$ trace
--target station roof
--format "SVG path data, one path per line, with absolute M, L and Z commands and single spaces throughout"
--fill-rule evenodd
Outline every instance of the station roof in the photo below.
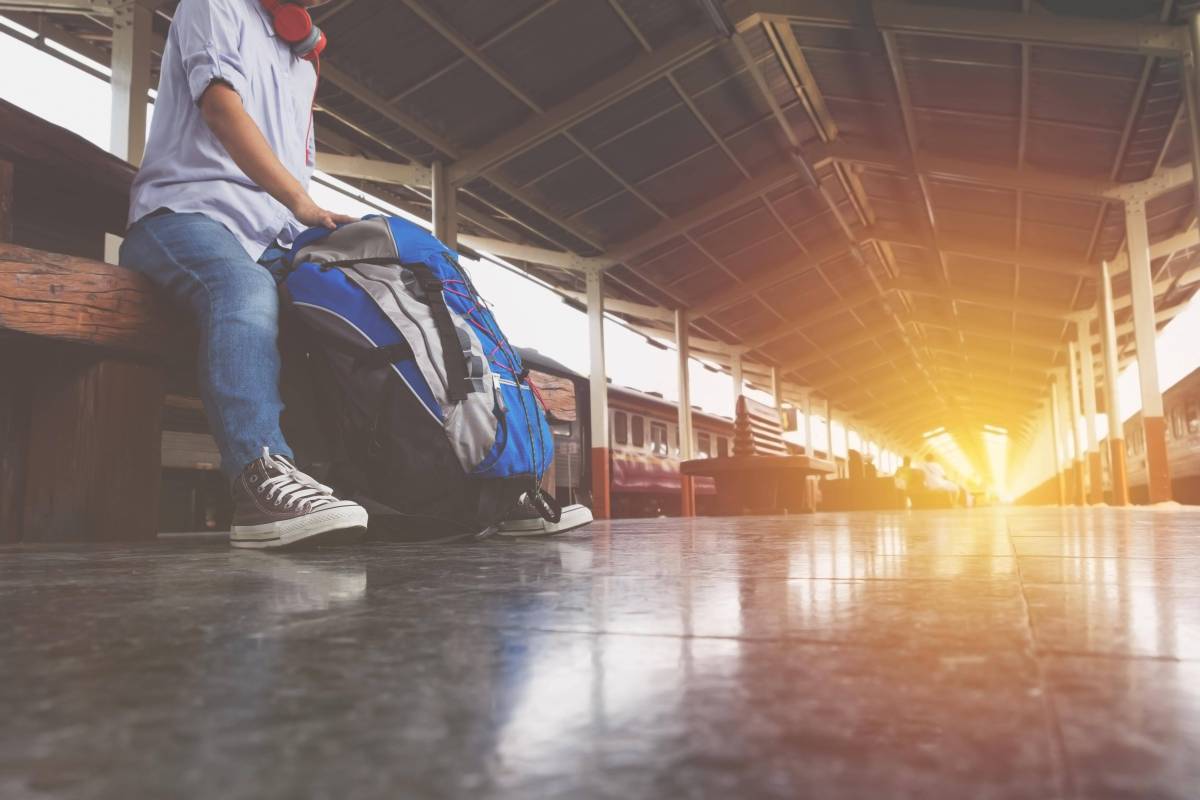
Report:
M 910 443 L 939 425 L 971 436 L 988 423 L 1021 433 L 1045 396 L 1048 373 L 1065 364 L 1072 316 L 1095 309 L 1099 261 L 1118 258 L 1125 241 L 1125 198 L 1145 197 L 1160 322 L 1164 324 L 1200 286 L 1187 120 L 1182 98 L 1181 55 L 1188 45 L 1180 4 L 1167 0 L 729 0 L 335 0 L 315 12 L 330 41 L 317 100 L 321 150 L 395 162 L 444 163 L 460 191 L 461 231 L 612 261 L 605 281 L 612 308 L 648 333 L 669 331 L 667 316 L 647 309 L 689 309 L 692 336 L 701 352 L 744 348 L 746 361 L 780 367 L 788 382 L 812 388 L 861 421 Z M 19 22 L 107 53 L 112 17 L 77 12 L 91 0 L 49 0 L 76 13 L 15 12 Z M 364 189 L 428 215 L 426 189 L 358 181 Z M 568 293 L 584 290 L 581 272 L 529 263 L 528 271 Z M 1127 276 L 1119 273 L 1114 285 L 1122 351 L 1132 350 Z M 163 2 L 155 23 L 160 42 L 176 3 Z

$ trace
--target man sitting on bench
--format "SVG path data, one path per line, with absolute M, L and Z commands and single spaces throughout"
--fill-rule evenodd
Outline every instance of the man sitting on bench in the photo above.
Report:
M 932 453 L 926 453 L 922 467 L 916 469 L 918 479 L 923 480 L 923 486 L 909 487 L 918 490 L 923 489 L 927 492 L 945 495 L 952 506 L 958 504 L 961 491 L 959 486 L 948 479 L 944 470 Z
M 239 547 L 277 547 L 366 526 L 367 514 L 360 505 L 336 498 L 330 489 L 298 470 L 280 428 L 278 301 L 274 268 L 295 235 L 306 226 L 334 226 L 354 219 L 321 209 L 306 189 L 316 158 L 311 112 L 317 78 L 315 64 L 325 40 L 305 11 L 321 0 L 281 3 L 270 0 L 181 0 L 176 10 L 163 55 L 157 101 L 144 159 L 132 189 L 129 230 L 120 251 L 120 263 L 141 272 L 192 313 L 199 330 L 199 388 L 225 473 L 232 482 L 235 507 L 231 543 Z

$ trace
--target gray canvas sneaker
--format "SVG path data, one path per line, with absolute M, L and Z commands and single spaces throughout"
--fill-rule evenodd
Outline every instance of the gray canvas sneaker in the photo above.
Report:
M 368 518 L 367 512 L 357 503 L 336 499 L 331 489 L 302 472 L 282 456 L 270 454 L 264 447 L 263 457 L 248 465 L 233 485 L 234 514 L 230 540 L 233 547 L 262 549 L 285 547 L 299 543 L 329 543 L 360 539 L 364 533 Z

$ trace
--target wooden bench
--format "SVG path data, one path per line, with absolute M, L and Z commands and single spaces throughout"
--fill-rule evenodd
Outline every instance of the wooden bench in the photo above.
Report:
M 820 484 L 821 497 L 820 508 L 825 511 L 889 510 L 897 510 L 905 508 L 905 494 L 897 485 L 895 476 L 882 476 L 870 478 L 823 479 Z
M 0 316 L 0 542 L 87 540 L 152 539 L 157 531 L 161 463 L 160 422 L 166 382 L 165 357 L 183 335 L 145 278 L 105 262 L 105 234 L 122 234 L 134 168 L 75 135 L 0 100 Z
M 736 407 L 733 456 L 690 460 L 682 463 L 680 468 L 684 475 L 713 477 L 716 482 L 716 505 L 719 514 L 729 516 L 748 514 L 807 512 L 814 510 L 813 496 L 809 478 L 834 473 L 835 467 L 831 462 L 806 455 L 791 455 L 785 440 L 777 410 L 740 395 Z
M 171 338 L 166 314 L 146 281 L 132 272 L 94 261 L 11 245 L 0 245 L 0 430 L 0 541 L 37 541 L 152 539 L 157 531 L 161 462 L 160 425 L 165 386 L 164 354 Z

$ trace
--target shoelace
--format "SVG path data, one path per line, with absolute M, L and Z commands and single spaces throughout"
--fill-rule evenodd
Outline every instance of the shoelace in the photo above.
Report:
M 263 448 L 263 459 L 268 469 L 273 469 L 279 473 L 265 480 L 260 487 L 266 494 L 267 499 L 273 503 L 285 501 L 284 508 L 289 509 L 296 508 L 306 513 L 336 502 L 332 489 L 318 482 L 298 469 L 283 457 L 270 455 L 268 448 Z

